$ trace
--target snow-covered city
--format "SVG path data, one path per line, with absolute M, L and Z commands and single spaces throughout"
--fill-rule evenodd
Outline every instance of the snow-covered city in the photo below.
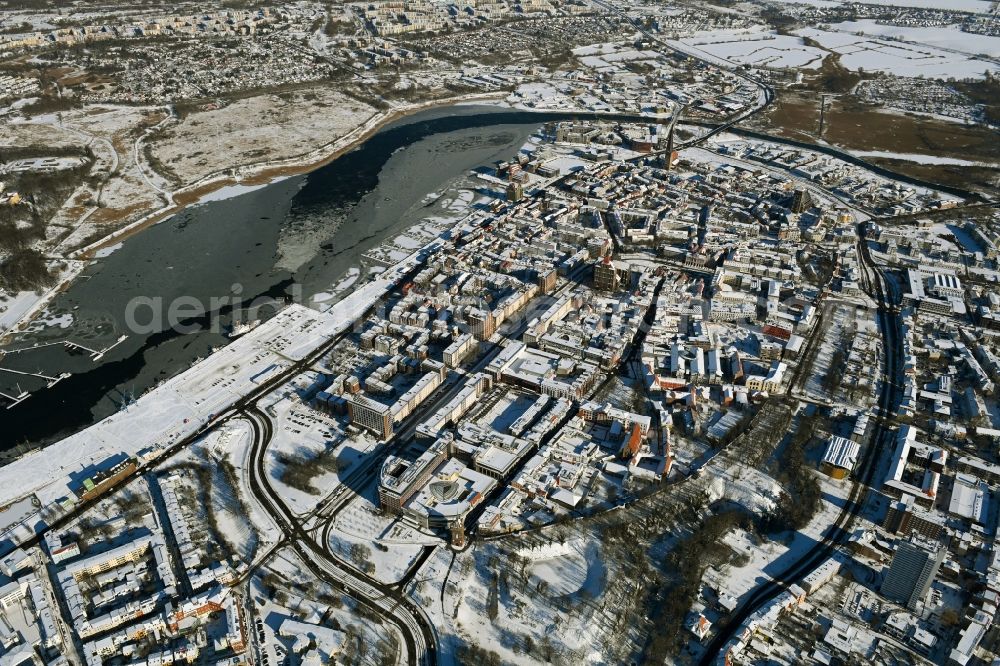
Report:
M 991 664 L 1000 662 L 1000 32 L 1000 4 L 989 0 L 608 0 L 338 1 L 0 0 L 0 666 L 97 666 L 395 664 Z

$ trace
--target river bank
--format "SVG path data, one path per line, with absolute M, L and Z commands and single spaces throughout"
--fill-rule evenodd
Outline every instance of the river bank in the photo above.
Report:
M 232 185 L 266 185 L 280 178 L 304 174 L 324 166 L 353 149 L 388 125 L 415 114 L 443 107 L 500 101 L 505 95 L 500 93 L 466 95 L 404 106 L 376 113 L 346 135 L 304 154 L 292 158 L 224 168 L 169 193 L 171 204 L 155 210 L 70 254 L 72 270 L 62 272 L 52 286 L 39 293 L 31 304 L 20 304 L 21 313 L 6 323 L 0 334 L 0 345 L 8 343 L 19 333 L 23 332 L 51 303 L 61 293 L 78 279 L 87 263 L 109 248 L 151 226 L 159 223 L 188 207 L 209 199 L 216 192 Z
M 241 184 L 250 186 L 268 184 L 278 178 L 304 174 L 324 166 L 353 149 L 389 124 L 420 112 L 449 106 L 502 99 L 506 95 L 493 93 L 462 96 L 409 105 L 377 113 L 343 137 L 298 157 L 222 169 L 170 193 L 173 204 L 157 210 L 144 217 L 73 253 L 74 258 L 92 258 L 94 253 L 174 214 L 185 207 L 196 204 L 218 190 L 231 185 Z
M 293 300 L 322 311 L 365 284 L 385 264 L 445 230 L 488 197 L 474 171 L 514 155 L 547 117 L 489 106 L 430 109 L 388 125 L 351 150 L 305 175 L 280 175 L 268 185 L 239 185 L 213 191 L 160 223 L 102 249 L 70 287 L 56 295 L 45 316 L 18 338 L 16 348 L 29 348 L 28 353 L 7 355 L 4 366 L 30 373 L 71 373 L 70 377 L 47 389 L 43 381 L 21 375 L 0 376 L 0 391 L 29 391 L 34 395 L 10 410 L 0 409 L 0 424 L 15 442 L 36 445 L 73 432 L 105 416 L 229 342 L 225 334 L 235 314 L 232 305 L 214 306 L 217 297 L 239 296 L 246 305 L 257 300 Z M 192 299 L 202 305 L 204 313 L 187 322 L 196 330 L 180 332 L 167 323 L 147 331 L 131 329 L 126 314 L 133 301 L 156 303 L 164 313 L 179 299 Z M 98 361 L 64 347 L 65 339 L 99 351 L 123 335 L 128 338 Z M 150 317 L 148 308 L 142 310 L 144 322 Z

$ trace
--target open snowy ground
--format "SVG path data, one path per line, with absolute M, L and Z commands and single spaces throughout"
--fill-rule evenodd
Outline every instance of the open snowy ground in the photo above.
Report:
M 394 583 L 400 580 L 421 554 L 425 546 L 440 546 L 440 540 L 422 533 L 394 518 L 380 515 L 374 503 L 373 497 L 362 495 L 337 516 L 328 545 L 340 558 L 363 570 L 384 583 Z M 374 495 L 373 490 L 366 495 Z
M 514 558 L 490 544 L 454 555 L 446 549 L 438 549 L 422 570 L 422 577 L 431 579 L 429 587 L 419 586 L 414 596 L 425 605 L 446 644 L 442 646 L 442 655 L 451 658 L 463 644 L 475 644 L 497 653 L 504 664 L 535 664 L 546 660 L 546 654 L 557 655 L 562 663 L 591 664 L 607 663 L 608 659 L 599 651 L 606 643 L 604 629 L 612 623 L 605 615 L 605 587 L 608 574 L 600 543 L 586 539 L 573 539 L 562 544 L 553 543 L 534 550 L 517 551 Z M 492 605 L 496 611 L 495 619 L 490 619 Z
M 800 37 L 760 31 L 719 31 L 707 35 L 701 34 L 680 40 L 686 45 L 696 47 L 702 51 L 737 64 L 746 64 L 760 67 L 779 68 L 816 69 L 821 65 L 826 52 L 821 49 L 804 44 Z
M 863 4 L 949 10 L 984 14 L 990 12 L 993 4 L 990 0 L 865 0 Z M 850 4 L 839 0 L 777 0 L 789 4 L 806 4 L 821 7 L 835 7 Z
M 782 534 L 779 538 L 765 542 L 741 529 L 732 530 L 723 540 L 736 553 L 745 557 L 741 566 L 730 564 L 718 569 L 712 568 L 706 572 L 704 582 L 716 589 L 738 598 L 753 590 L 764 581 L 780 574 L 785 562 L 790 563 L 799 559 L 821 539 L 826 531 L 834 524 L 850 491 L 850 481 L 834 481 L 823 475 L 819 475 L 820 483 L 823 492 L 821 506 L 807 526 L 798 532 Z
M 308 153 L 320 146 L 337 140 L 365 122 L 376 110 L 332 89 L 316 88 L 307 93 L 299 92 L 257 96 L 237 101 L 222 108 L 193 114 L 166 129 L 151 141 L 152 152 L 184 183 L 190 183 L 223 169 L 251 164 L 285 159 Z M 238 134 L 241 141 L 233 141 L 233 136 Z M 307 94 L 316 97 L 306 99 Z
M 978 79 L 983 78 L 986 71 L 1000 72 L 1000 66 L 965 55 L 930 46 L 883 40 L 841 32 L 807 28 L 796 31 L 797 36 L 813 39 L 827 49 L 839 54 L 841 64 L 850 70 L 879 71 L 899 76 L 935 78 Z
M 336 420 L 300 402 L 295 398 L 285 398 L 273 404 L 270 411 L 276 414 L 274 436 L 265 462 L 272 484 L 294 511 L 304 513 L 312 509 L 321 498 L 330 494 L 340 485 L 342 477 L 348 475 L 376 444 L 373 439 L 364 436 L 348 438 L 341 430 Z M 309 483 L 313 492 L 289 485 L 285 477 L 286 461 L 312 462 Z
M 994 57 L 1000 55 L 1000 37 L 963 32 L 958 25 L 926 27 L 885 25 L 869 19 L 843 22 L 830 25 L 830 29 L 854 34 L 861 33 L 875 37 L 881 37 L 919 43 L 948 50 L 953 50 L 972 55 L 984 54 Z

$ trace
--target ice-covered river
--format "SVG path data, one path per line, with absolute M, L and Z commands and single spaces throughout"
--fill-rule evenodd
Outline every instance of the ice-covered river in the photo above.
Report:
M 282 300 L 293 295 L 308 304 L 357 272 L 363 254 L 435 211 L 426 198 L 475 168 L 512 157 L 547 117 L 543 115 L 470 106 L 438 109 L 405 118 L 377 133 L 352 151 L 306 175 L 291 177 L 257 189 L 231 191 L 236 196 L 200 203 L 124 241 L 115 251 L 95 261 L 73 285 L 53 301 L 48 314 L 49 325 L 37 325 L 6 347 L 11 350 L 40 343 L 70 340 L 94 349 L 104 348 L 124 333 L 129 338 L 95 362 L 88 353 L 58 345 L 6 356 L 1 367 L 48 375 L 70 372 L 72 376 L 47 389 L 43 379 L 0 372 L 0 392 L 34 391 L 30 398 L 11 409 L 0 409 L 0 451 L 22 444 L 36 445 L 70 434 L 99 420 L 161 380 L 184 370 L 213 347 L 225 344 L 230 305 L 220 304 L 236 295 L 246 303 L 262 296 Z M 187 332 L 182 333 L 166 325 L 171 303 L 180 314 L 203 308 L 204 316 L 183 317 Z M 127 324 L 130 317 L 150 330 L 137 332 Z

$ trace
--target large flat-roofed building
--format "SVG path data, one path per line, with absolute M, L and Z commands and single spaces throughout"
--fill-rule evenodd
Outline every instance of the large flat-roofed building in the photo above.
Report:
M 831 436 L 828 442 L 822 462 L 822 468 L 825 473 L 835 479 L 844 479 L 853 471 L 857 463 L 860 450 L 859 444 L 849 439 L 838 436 Z
M 0 588 L 0 606 L 4 609 L 9 608 L 23 599 L 28 595 L 28 582 L 26 578 L 8 583 Z
M 932 293 L 946 299 L 956 298 L 961 299 L 964 294 L 960 279 L 956 275 L 936 272 L 926 280 L 926 289 Z
M 530 348 L 518 341 L 506 346 L 493 360 L 486 369 L 496 380 L 536 391 L 552 397 L 575 399 L 583 399 L 593 386 L 599 375 L 599 368 L 592 363 L 573 361 L 557 354 Z
M 900 498 L 904 495 L 912 495 L 916 503 L 928 508 L 932 507 L 936 499 L 941 476 L 948 457 L 947 451 L 918 441 L 916 429 L 909 425 L 904 425 L 897 433 L 896 444 L 888 473 L 882 487 L 882 492 L 892 497 Z
M 956 516 L 985 526 L 989 511 L 989 500 L 990 490 L 988 484 L 972 475 L 960 472 L 956 475 L 949 504 L 948 514 Z
M 912 306 L 918 310 L 947 315 L 952 313 L 954 308 L 953 302 L 961 301 L 962 295 L 961 284 L 957 277 L 935 273 L 929 277 L 922 270 L 910 268 L 907 272 L 907 291 L 903 298 L 904 305 Z
M 457 459 L 451 458 L 442 462 L 425 478 L 417 491 L 401 508 L 402 516 L 424 528 L 433 529 L 450 529 L 456 526 L 463 526 L 468 515 L 496 486 L 496 481 L 488 476 L 469 468 Z
M 347 406 L 351 424 L 361 427 L 374 433 L 384 440 L 390 439 L 393 434 L 393 416 L 391 407 L 378 402 L 362 395 L 353 395 L 348 399 Z
M 526 442 L 522 446 L 514 447 L 507 447 L 492 445 L 486 445 L 477 449 L 472 458 L 475 470 L 480 473 L 485 474 L 493 478 L 500 479 L 505 478 L 511 474 L 516 464 L 523 456 L 528 448 Z M 522 444 L 523 440 L 516 440 L 518 444 Z
M 390 512 L 399 513 L 404 505 L 419 489 L 435 470 L 448 456 L 448 443 L 443 440 L 438 440 L 414 461 L 408 461 L 397 456 L 390 456 L 383 464 L 381 469 L 378 494 L 380 506 Z
M 484 428 L 472 423 L 465 422 L 461 425 L 451 447 L 454 456 L 478 472 L 497 479 L 505 479 L 512 474 L 519 462 L 523 461 L 535 448 L 537 441 L 497 432 L 491 428 Z
M 487 372 L 492 375 L 493 379 L 499 381 L 504 373 L 514 362 L 518 356 L 526 347 L 524 343 L 516 341 L 511 341 L 506 344 L 487 366 Z
M 943 517 L 938 514 L 934 513 L 915 505 L 915 501 L 913 495 L 904 495 L 901 499 L 891 504 L 881 527 L 892 533 L 910 536 L 916 534 L 929 539 L 938 539 L 943 532 L 945 527 Z

